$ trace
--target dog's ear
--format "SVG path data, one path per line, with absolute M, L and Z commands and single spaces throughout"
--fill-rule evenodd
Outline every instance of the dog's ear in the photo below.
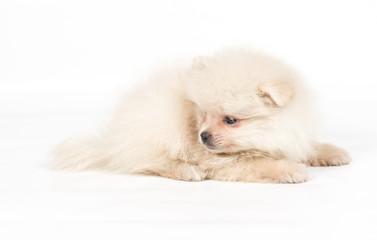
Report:
M 272 82 L 269 82 L 263 83 L 257 87 L 257 94 L 262 100 L 265 105 L 269 106 L 280 107 L 284 107 L 288 105 L 292 98 L 293 98 L 295 89 L 294 90 L 294 85 L 292 81 L 276 81 Z
M 192 69 L 197 70 L 204 70 L 207 66 L 207 58 L 202 56 L 197 56 L 199 57 L 195 57 L 192 61 Z

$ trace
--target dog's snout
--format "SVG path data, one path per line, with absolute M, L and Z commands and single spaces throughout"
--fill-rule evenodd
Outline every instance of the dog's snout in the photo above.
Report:
M 201 138 L 203 143 L 209 142 L 207 141 L 211 138 L 211 134 L 206 131 L 203 131 L 200 135 Z

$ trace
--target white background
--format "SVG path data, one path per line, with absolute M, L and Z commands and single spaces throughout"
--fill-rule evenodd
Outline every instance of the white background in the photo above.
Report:
M 1 0 L 0 5 L 0 239 L 276 239 L 377 239 L 376 149 L 377 119 L 376 109 L 377 53 L 377 1 L 344 1 L 117 1 L 53 0 L 13 1 Z M 210 53 L 223 47 L 240 45 L 253 47 L 273 54 L 285 60 L 301 72 L 316 94 L 318 107 L 323 116 L 323 130 L 321 140 L 332 142 L 344 147 L 352 154 L 353 162 L 349 166 L 329 168 L 310 168 L 310 182 L 297 185 L 279 185 L 228 183 L 209 181 L 197 183 L 181 182 L 156 177 L 111 175 L 103 173 L 62 173 L 49 171 L 47 167 L 49 149 L 61 139 L 86 132 L 93 133 L 105 119 L 123 89 L 127 89 L 148 75 L 150 71 L 178 58 Z

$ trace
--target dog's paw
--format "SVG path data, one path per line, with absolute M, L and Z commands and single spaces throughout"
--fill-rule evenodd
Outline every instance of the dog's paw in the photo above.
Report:
M 306 165 L 313 166 L 337 166 L 346 165 L 350 163 L 351 159 L 348 153 L 343 149 L 330 144 L 321 144 L 319 148 L 318 153 L 316 157 L 308 160 Z
M 174 163 L 169 165 L 169 168 L 161 171 L 154 171 L 154 174 L 164 177 L 165 177 L 177 180 L 186 181 L 201 181 L 206 179 L 206 173 L 200 169 L 195 165 L 187 163 L 181 162 L 176 162 Z
M 290 160 L 280 159 L 282 160 L 275 160 L 267 165 L 261 172 L 262 174 L 260 175 L 262 182 L 275 183 L 300 183 L 308 181 L 308 173 L 307 168 L 305 164 L 301 164 Z
M 301 164 L 296 163 L 289 166 L 283 166 L 281 171 L 279 174 L 279 176 L 275 179 L 277 183 L 299 183 L 306 182 L 308 179 L 308 172 L 306 166 L 303 164 Z
M 205 179 L 206 178 L 206 174 L 202 171 L 193 166 L 191 166 L 184 169 L 183 170 L 182 175 L 182 179 L 180 180 L 189 181 L 201 181 Z

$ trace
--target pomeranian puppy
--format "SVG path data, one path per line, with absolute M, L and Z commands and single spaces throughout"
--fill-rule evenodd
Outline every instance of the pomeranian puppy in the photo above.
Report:
M 231 49 L 221 51 L 211 56 L 195 58 L 190 64 L 163 71 L 151 78 L 147 83 L 125 96 L 108 127 L 98 137 L 78 138 L 68 139 L 55 148 L 54 168 L 78 171 L 90 169 L 99 169 L 130 174 L 151 174 L 186 181 L 212 180 L 275 183 L 301 183 L 308 179 L 307 166 L 331 166 L 349 164 L 350 158 L 346 151 L 336 146 L 315 142 L 315 119 L 309 93 L 297 73 L 279 60 L 257 52 L 244 49 Z

